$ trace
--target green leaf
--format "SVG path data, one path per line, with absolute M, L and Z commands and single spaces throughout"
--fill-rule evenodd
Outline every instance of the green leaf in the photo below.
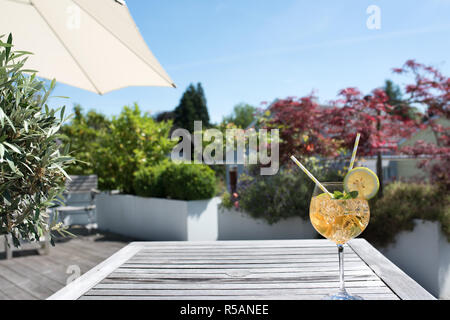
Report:
M 8 190 L 5 190 L 2 194 L 5 204 L 10 205 L 11 203 L 11 198 L 10 194 Z
M 349 199 L 353 199 L 357 198 L 358 194 L 358 192 L 357 191 L 353 191 L 349 193 L 345 193 L 343 197 L 340 198 L 345 200 Z
M 344 194 L 342 192 L 338 191 L 334 191 L 333 196 L 334 199 L 340 199 L 344 197 Z
M 53 135 L 59 131 L 60 127 L 58 124 L 57 126 L 55 126 L 51 128 L 50 129 L 47 134 L 47 137 L 49 137 Z
M 31 54 L 32 53 L 27 52 L 23 52 L 17 53 L 17 51 L 16 51 L 13 57 L 15 59 L 17 59 L 23 56 Z
M 2 47 L 9 48 L 13 46 L 10 44 L 5 43 L 1 41 L 0 42 L 0 47 Z
M 4 152 L 5 154 L 5 148 L 3 144 L 1 142 L 0 144 L 0 162 L 3 162 Z
M 52 165 L 57 168 L 67 179 L 72 180 L 62 167 L 57 164 Z
M 25 163 L 23 162 L 20 163 L 25 166 L 30 172 L 32 174 L 34 174 L 33 170 Z
M 12 34 L 10 33 L 7 40 L 7 44 L 10 46 L 6 46 L 5 53 L 6 51 L 6 61 L 8 61 L 11 50 L 12 44 Z
M 65 106 L 63 106 L 60 112 L 60 119 L 62 122 L 64 118 Z
M 74 160 L 74 158 L 69 156 L 62 156 L 55 158 L 54 161 L 57 162 L 66 162 Z
M 23 54 L 28 54 L 32 55 L 33 53 L 28 51 L 18 50 L 13 53 L 15 53 L 15 57 L 16 57 Z
M 16 174 L 20 176 L 24 176 L 23 175 L 18 169 L 15 165 L 14 162 L 8 159 L 6 159 L 7 162 L 12 171 Z
M 350 198 L 354 198 L 353 199 L 357 198 L 359 193 L 357 192 L 359 191 L 352 191 L 348 194 L 352 197 Z
M 64 147 L 63 154 L 65 155 L 69 154 L 70 147 L 70 143 L 67 143 Z
M 3 114 L 4 119 L 6 119 L 6 120 L 10 126 L 11 128 L 14 132 L 15 133 L 16 133 L 16 129 L 14 125 L 8 116 L 4 113 Z M 4 125 L 3 123 L 2 125 Z
M 19 148 L 5 141 L 5 142 L 2 143 L 10 148 L 10 149 L 19 154 L 23 154 L 22 153 Z
M 0 123 L 3 128 L 4 125 L 4 120 L 6 116 L 2 108 L 0 106 Z

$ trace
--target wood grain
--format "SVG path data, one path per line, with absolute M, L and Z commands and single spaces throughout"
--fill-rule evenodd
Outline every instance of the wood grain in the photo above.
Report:
M 65 288 L 65 294 L 57 293 L 52 298 L 97 300 L 181 300 L 271 300 L 284 299 L 288 300 L 319 299 L 330 293 L 337 291 L 339 286 L 337 252 L 336 245 L 326 240 L 266 240 L 260 241 L 172 242 L 134 242 L 129 245 L 90 272 L 80 280 L 84 285 L 82 289 Z M 355 240 L 345 246 L 345 280 L 349 293 L 360 295 L 365 299 L 384 300 L 411 299 L 434 299 L 431 295 L 406 275 L 398 272 L 400 270 L 364 240 Z M 397 281 L 391 277 L 400 277 Z
M 435 298 L 399 268 L 384 256 L 364 239 L 355 239 L 349 242 L 349 245 L 355 252 L 374 272 L 393 291 L 402 299 L 415 300 L 434 300 Z

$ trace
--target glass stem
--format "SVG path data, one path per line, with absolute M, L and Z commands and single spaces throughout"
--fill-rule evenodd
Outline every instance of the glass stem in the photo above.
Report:
M 338 244 L 337 246 L 338 248 L 339 266 L 339 274 L 340 290 L 341 292 L 345 292 L 344 275 L 344 248 L 342 244 Z

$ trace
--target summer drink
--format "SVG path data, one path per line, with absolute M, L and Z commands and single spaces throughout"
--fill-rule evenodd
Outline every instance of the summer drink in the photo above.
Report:
M 339 300 L 361 300 L 361 297 L 349 294 L 345 288 L 344 277 L 344 263 L 343 252 L 345 243 L 361 234 L 369 224 L 370 214 L 368 200 L 374 197 L 377 193 L 379 189 L 379 180 L 376 174 L 369 169 L 364 167 L 353 168 L 360 135 L 357 134 L 348 173 L 346 175 L 343 182 L 329 182 L 321 183 L 293 156 L 290 158 L 315 182 L 315 186 L 310 205 L 310 220 L 316 231 L 326 238 L 336 243 L 338 250 L 339 272 L 339 292 L 326 296 L 326 299 Z
M 343 183 L 323 183 L 323 186 L 330 192 L 326 193 L 316 186 L 310 204 L 310 219 L 313 226 L 321 235 L 337 244 L 343 244 L 356 237 L 364 231 L 368 224 L 370 219 L 370 214 L 369 205 L 367 200 L 375 196 L 379 187 L 378 177 L 369 169 L 361 167 L 350 170 L 344 179 Z
M 369 222 L 370 214 L 368 202 L 363 199 L 331 199 L 324 193 L 312 198 L 310 206 L 310 219 L 313 226 L 321 235 L 337 244 L 343 244 L 361 234 L 367 226 Z

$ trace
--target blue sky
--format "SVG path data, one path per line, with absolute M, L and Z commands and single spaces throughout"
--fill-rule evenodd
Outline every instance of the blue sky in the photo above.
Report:
M 70 107 L 79 102 L 85 109 L 94 109 L 108 115 L 118 115 L 123 106 L 137 102 L 143 110 L 154 113 L 171 110 L 176 107 L 183 92 L 190 83 L 201 82 L 205 90 L 210 116 L 213 122 L 220 122 L 223 116 L 229 114 L 236 103 L 244 102 L 259 106 L 261 102 L 289 96 L 303 96 L 314 90 L 322 103 L 335 97 L 340 88 L 355 86 L 366 92 L 382 85 L 388 77 L 399 83 L 405 83 L 405 79 L 392 74 L 391 69 L 400 66 L 408 59 L 415 59 L 420 62 L 436 66 L 446 75 L 450 75 L 450 0 L 404 1 L 372 0 L 313 1 L 287 0 L 272 1 L 266 0 L 127 0 L 129 9 L 149 47 L 179 88 L 143 87 L 125 88 L 102 96 L 58 83 L 54 96 L 69 96 L 69 100 L 54 98 L 50 104 L 54 106 L 64 104 Z M 377 5 L 381 10 L 381 29 L 372 31 L 366 27 L 367 14 L 366 10 L 369 5 Z

